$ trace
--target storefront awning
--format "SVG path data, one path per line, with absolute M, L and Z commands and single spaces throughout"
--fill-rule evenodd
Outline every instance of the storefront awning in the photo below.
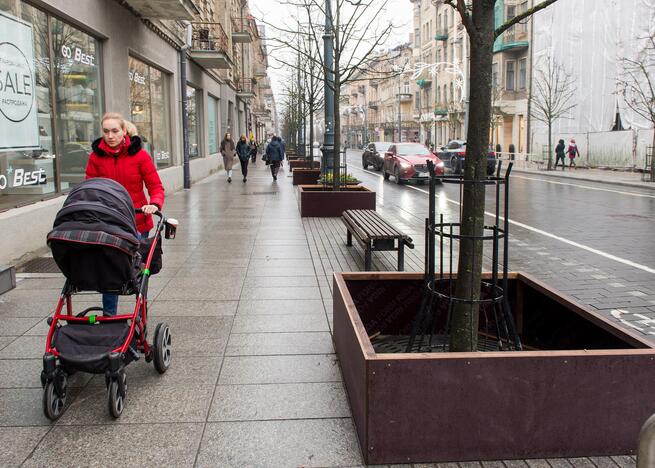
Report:
M 200 13 L 193 0 L 128 0 L 129 5 L 142 16 L 148 18 L 155 18 L 173 20 L 193 20 Z

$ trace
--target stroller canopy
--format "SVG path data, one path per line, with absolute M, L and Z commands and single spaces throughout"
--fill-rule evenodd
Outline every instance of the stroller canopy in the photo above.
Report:
M 122 237 L 138 245 L 134 206 L 130 196 L 126 189 L 116 181 L 105 178 L 92 178 L 84 181 L 71 190 L 62 208 L 57 214 L 53 227 L 56 231 L 74 230 L 101 231 Z
M 84 181 L 71 191 L 55 219 L 53 229 L 48 235 L 48 244 L 52 251 L 53 257 L 63 274 L 80 290 L 94 290 L 100 292 L 111 292 L 126 293 L 133 290 L 136 270 L 138 265 L 138 251 L 140 243 L 138 239 L 133 203 L 129 194 L 120 184 L 112 180 L 103 178 L 95 178 Z

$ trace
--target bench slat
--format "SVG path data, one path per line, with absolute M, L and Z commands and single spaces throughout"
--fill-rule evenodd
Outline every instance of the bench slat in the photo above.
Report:
M 400 232 L 378 214 L 371 210 L 349 210 L 344 213 L 344 217 L 347 213 L 349 217 L 357 224 L 373 239 L 377 238 L 380 239 L 406 239 L 408 236 Z
M 389 225 L 378 215 L 372 215 L 369 213 L 364 212 L 364 213 L 357 212 L 353 214 L 358 223 L 373 237 L 378 238 L 396 238 L 403 235 L 389 229 Z

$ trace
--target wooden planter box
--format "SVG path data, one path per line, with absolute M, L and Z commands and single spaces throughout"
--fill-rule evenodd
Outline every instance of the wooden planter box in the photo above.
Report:
M 299 205 L 301 217 L 340 217 L 345 210 L 352 209 L 365 209 L 376 210 L 376 193 L 363 186 L 349 186 L 339 191 L 334 191 L 324 190 L 323 185 L 299 185 Z
M 320 169 L 312 169 L 298 168 L 293 171 L 293 185 L 312 185 L 316 184 L 319 178 L 321 173 Z
M 292 171 L 296 169 L 304 168 L 311 169 L 320 169 L 320 161 L 308 161 L 304 159 L 294 159 L 289 161 L 289 166 Z
M 377 354 L 368 336 L 374 333 L 408 335 L 412 320 L 421 300 L 422 273 L 334 273 L 334 340 L 364 457 L 368 464 L 407 463 L 635 454 L 640 426 L 655 410 L 655 349 L 643 337 L 625 330 L 524 273 L 511 273 L 508 295 L 523 344 L 540 350 L 510 352 Z

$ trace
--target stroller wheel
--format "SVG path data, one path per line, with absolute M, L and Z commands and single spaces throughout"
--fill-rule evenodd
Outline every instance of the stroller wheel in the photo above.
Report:
M 117 379 L 112 379 L 108 388 L 108 407 L 110 415 L 114 418 L 119 418 L 123 411 L 125 405 L 127 389 L 127 380 L 126 375 L 123 371 Z M 118 379 L 123 379 L 120 383 Z
M 172 357 L 171 335 L 169 326 L 165 323 L 161 323 L 157 325 L 155 332 L 153 344 L 154 362 L 155 369 L 161 374 L 165 373 L 170 365 Z
M 65 376 L 61 376 L 63 380 L 62 385 L 62 391 L 58 393 L 55 382 L 51 380 L 47 382 L 44 388 L 43 401 L 43 410 L 46 417 L 53 421 L 57 420 L 63 413 L 66 403 L 67 397 L 66 384 L 66 380 Z

